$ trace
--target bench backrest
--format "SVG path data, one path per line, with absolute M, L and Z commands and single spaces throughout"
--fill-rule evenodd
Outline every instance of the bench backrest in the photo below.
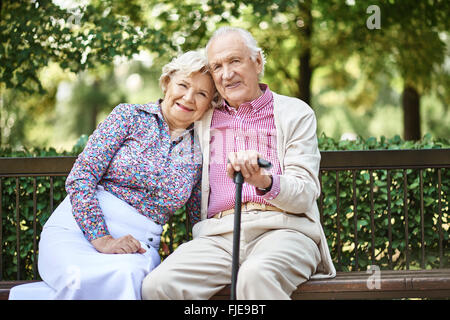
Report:
M 323 190 L 318 201 L 321 219 L 335 265 L 338 271 L 352 271 L 365 270 L 370 266 L 382 269 L 428 269 L 448 267 L 449 255 L 449 227 L 450 149 L 416 150 L 323 151 L 319 176 Z M 37 259 L 39 235 L 43 225 L 53 210 L 65 198 L 64 181 L 77 157 L 43 157 L 39 158 L 0 158 L 0 280 L 12 280 L 39 279 L 37 268 Z M 161 255 L 165 257 L 190 236 L 187 220 L 183 212 L 177 212 L 166 226 L 162 238 Z

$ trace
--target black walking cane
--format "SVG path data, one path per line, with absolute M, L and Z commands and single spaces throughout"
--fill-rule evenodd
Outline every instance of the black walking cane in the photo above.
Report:
M 236 186 L 235 204 L 234 221 L 233 247 L 232 256 L 232 265 L 231 288 L 231 294 L 230 296 L 231 300 L 236 300 L 236 291 L 237 277 L 239 266 L 240 237 L 241 221 L 241 215 L 242 193 L 242 186 L 244 179 L 242 173 L 239 171 L 235 173 L 234 178 L 234 182 Z M 263 168 L 269 168 L 272 166 L 270 162 L 263 159 L 258 158 L 258 165 Z

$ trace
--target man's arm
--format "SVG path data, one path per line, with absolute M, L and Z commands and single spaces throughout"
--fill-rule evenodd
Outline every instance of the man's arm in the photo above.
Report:
M 285 153 L 282 165 L 284 169 L 283 175 L 280 176 L 280 191 L 276 198 L 269 201 L 274 205 L 288 212 L 295 213 L 308 213 L 320 195 L 320 183 L 318 177 L 320 162 L 320 155 L 316 133 L 316 119 L 312 110 L 290 124 L 288 130 L 285 131 L 286 137 Z

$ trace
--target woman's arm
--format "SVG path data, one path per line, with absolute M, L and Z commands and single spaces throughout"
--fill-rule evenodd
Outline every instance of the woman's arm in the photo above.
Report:
M 121 104 L 116 107 L 111 113 L 96 129 L 89 139 L 85 148 L 76 161 L 66 181 L 66 189 L 72 204 L 74 217 L 84 234 L 86 238 L 90 241 L 109 234 L 98 200 L 96 196 L 97 185 L 109 166 L 112 159 L 127 137 L 132 124 L 133 110 L 131 105 Z

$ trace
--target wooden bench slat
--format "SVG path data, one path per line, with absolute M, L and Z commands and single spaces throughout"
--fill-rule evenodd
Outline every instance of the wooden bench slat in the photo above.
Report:
M 356 272 L 338 272 L 336 277 L 331 279 L 319 279 L 311 280 L 303 284 L 293 293 L 292 298 L 297 299 L 350 299 L 361 298 L 361 299 L 374 298 L 428 297 L 441 298 L 450 297 L 450 269 L 438 269 L 434 270 L 397 270 L 399 271 L 384 270 L 380 271 L 380 289 L 375 288 L 371 289 L 367 286 L 367 281 L 372 274 L 360 271 Z M 215 295 L 213 299 L 229 299 L 230 287 L 227 286 Z

